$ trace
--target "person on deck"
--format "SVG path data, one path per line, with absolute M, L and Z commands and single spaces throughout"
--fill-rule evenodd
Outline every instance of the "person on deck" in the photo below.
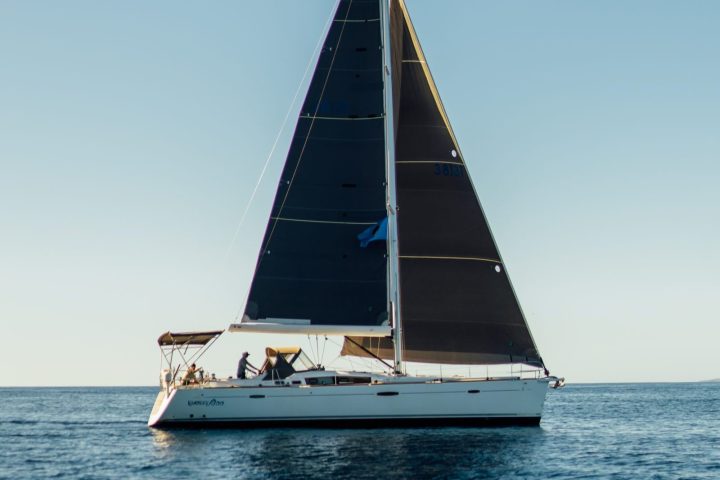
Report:
M 249 362 L 247 358 L 250 354 L 247 352 L 243 352 L 242 356 L 238 364 L 237 377 L 239 379 L 246 379 L 246 373 L 248 370 L 256 374 L 258 373 L 258 369 L 251 364 Z
M 187 370 L 183 378 L 182 383 L 184 385 L 188 385 L 192 383 L 197 383 L 197 379 L 196 379 L 195 375 L 197 372 L 196 364 L 194 362 Z

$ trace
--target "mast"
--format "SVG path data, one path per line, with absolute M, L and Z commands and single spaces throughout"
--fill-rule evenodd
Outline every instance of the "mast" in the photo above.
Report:
M 392 58 L 390 34 L 390 0 L 380 0 L 381 7 L 383 57 L 385 128 L 386 163 L 386 203 L 388 219 L 388 310 L 392 322 L 394 351 L 394 369 L 396 373 L 403 373 L 404 369 L 402 352 L 403 348 L 403 337 L 400 301 L 397 224 L 396 186 L 395 175 L 395 144 L 394 121 L 393 84 Z

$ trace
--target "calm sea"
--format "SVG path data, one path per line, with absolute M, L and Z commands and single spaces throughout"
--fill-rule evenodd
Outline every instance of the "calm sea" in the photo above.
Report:
M 0 388 L 0 478 L 231 478 L 274 478 L 295 480 L 309 478 L 511 478 L 705 478 L 720 479 L 720 383 L 692 383 L 688 384 L 624 384 L 572 385 L 549 393 L 541 427 L 477 429 L 444 428 L 428 429 L 349 430 L 186 430 L 160 431 L 148 429 L 145 424 L 155 396 L 156 388 Z

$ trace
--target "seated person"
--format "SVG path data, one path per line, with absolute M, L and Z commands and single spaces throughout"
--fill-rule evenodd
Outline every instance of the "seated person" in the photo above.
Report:
M 197 383 L 197 379 L 196 379 L 195 375 L 198 371 L 194 362 L 188 369 L 185 374 L 182 380 L 182 384 L 184 385 L 188 385 L 192 383 Z

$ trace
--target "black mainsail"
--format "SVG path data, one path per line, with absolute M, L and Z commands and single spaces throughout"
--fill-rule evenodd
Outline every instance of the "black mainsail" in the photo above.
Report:
M 300 320 L 319 325 L 378 325 L 388 320 L 389 300 L 396 298 L 388 280 L 397 272 L 403 360 L 436 363 L 475 364 L 523 363 L 543 365 L 494 240 L 408 14 L 403 0 L 340 0 L 318 62 L 289 151 L 258 260 L 245 314 L 248 320 Z M 343 354 L 394 358 L 395 347 L 391 340 L 353 337 L 344 343 Z M 379 234 L 387 217 L 397 237 L 397 252 Z M 387 140 L 394 152 L 393 175 L 386 176 L 386 137 L 389 130 L 395 135 Z M 385 119 L 386 88 L 390 88 L 392 124 Z M 389 39 L 383 43 L 383 22 L 389 22 Z M 392 189 L 394 206 L 389 211 L 385 201 Z M 391 50 L 385 76 L 384 47 Z M 389 2 L 390 17 L 381 15 Z
M 282 174 L 260 252 L 245 311 L 248 319 L 274 321 L 299 320 L 322 325 L 377 325 L 387 320 L 387 267 L 385 242 L 375 241 L 363 247 L 357 236 L 386 218 L 385 143 L 382 44 L 379 0 L 341 0 L 325 41 L 300 115 Z

